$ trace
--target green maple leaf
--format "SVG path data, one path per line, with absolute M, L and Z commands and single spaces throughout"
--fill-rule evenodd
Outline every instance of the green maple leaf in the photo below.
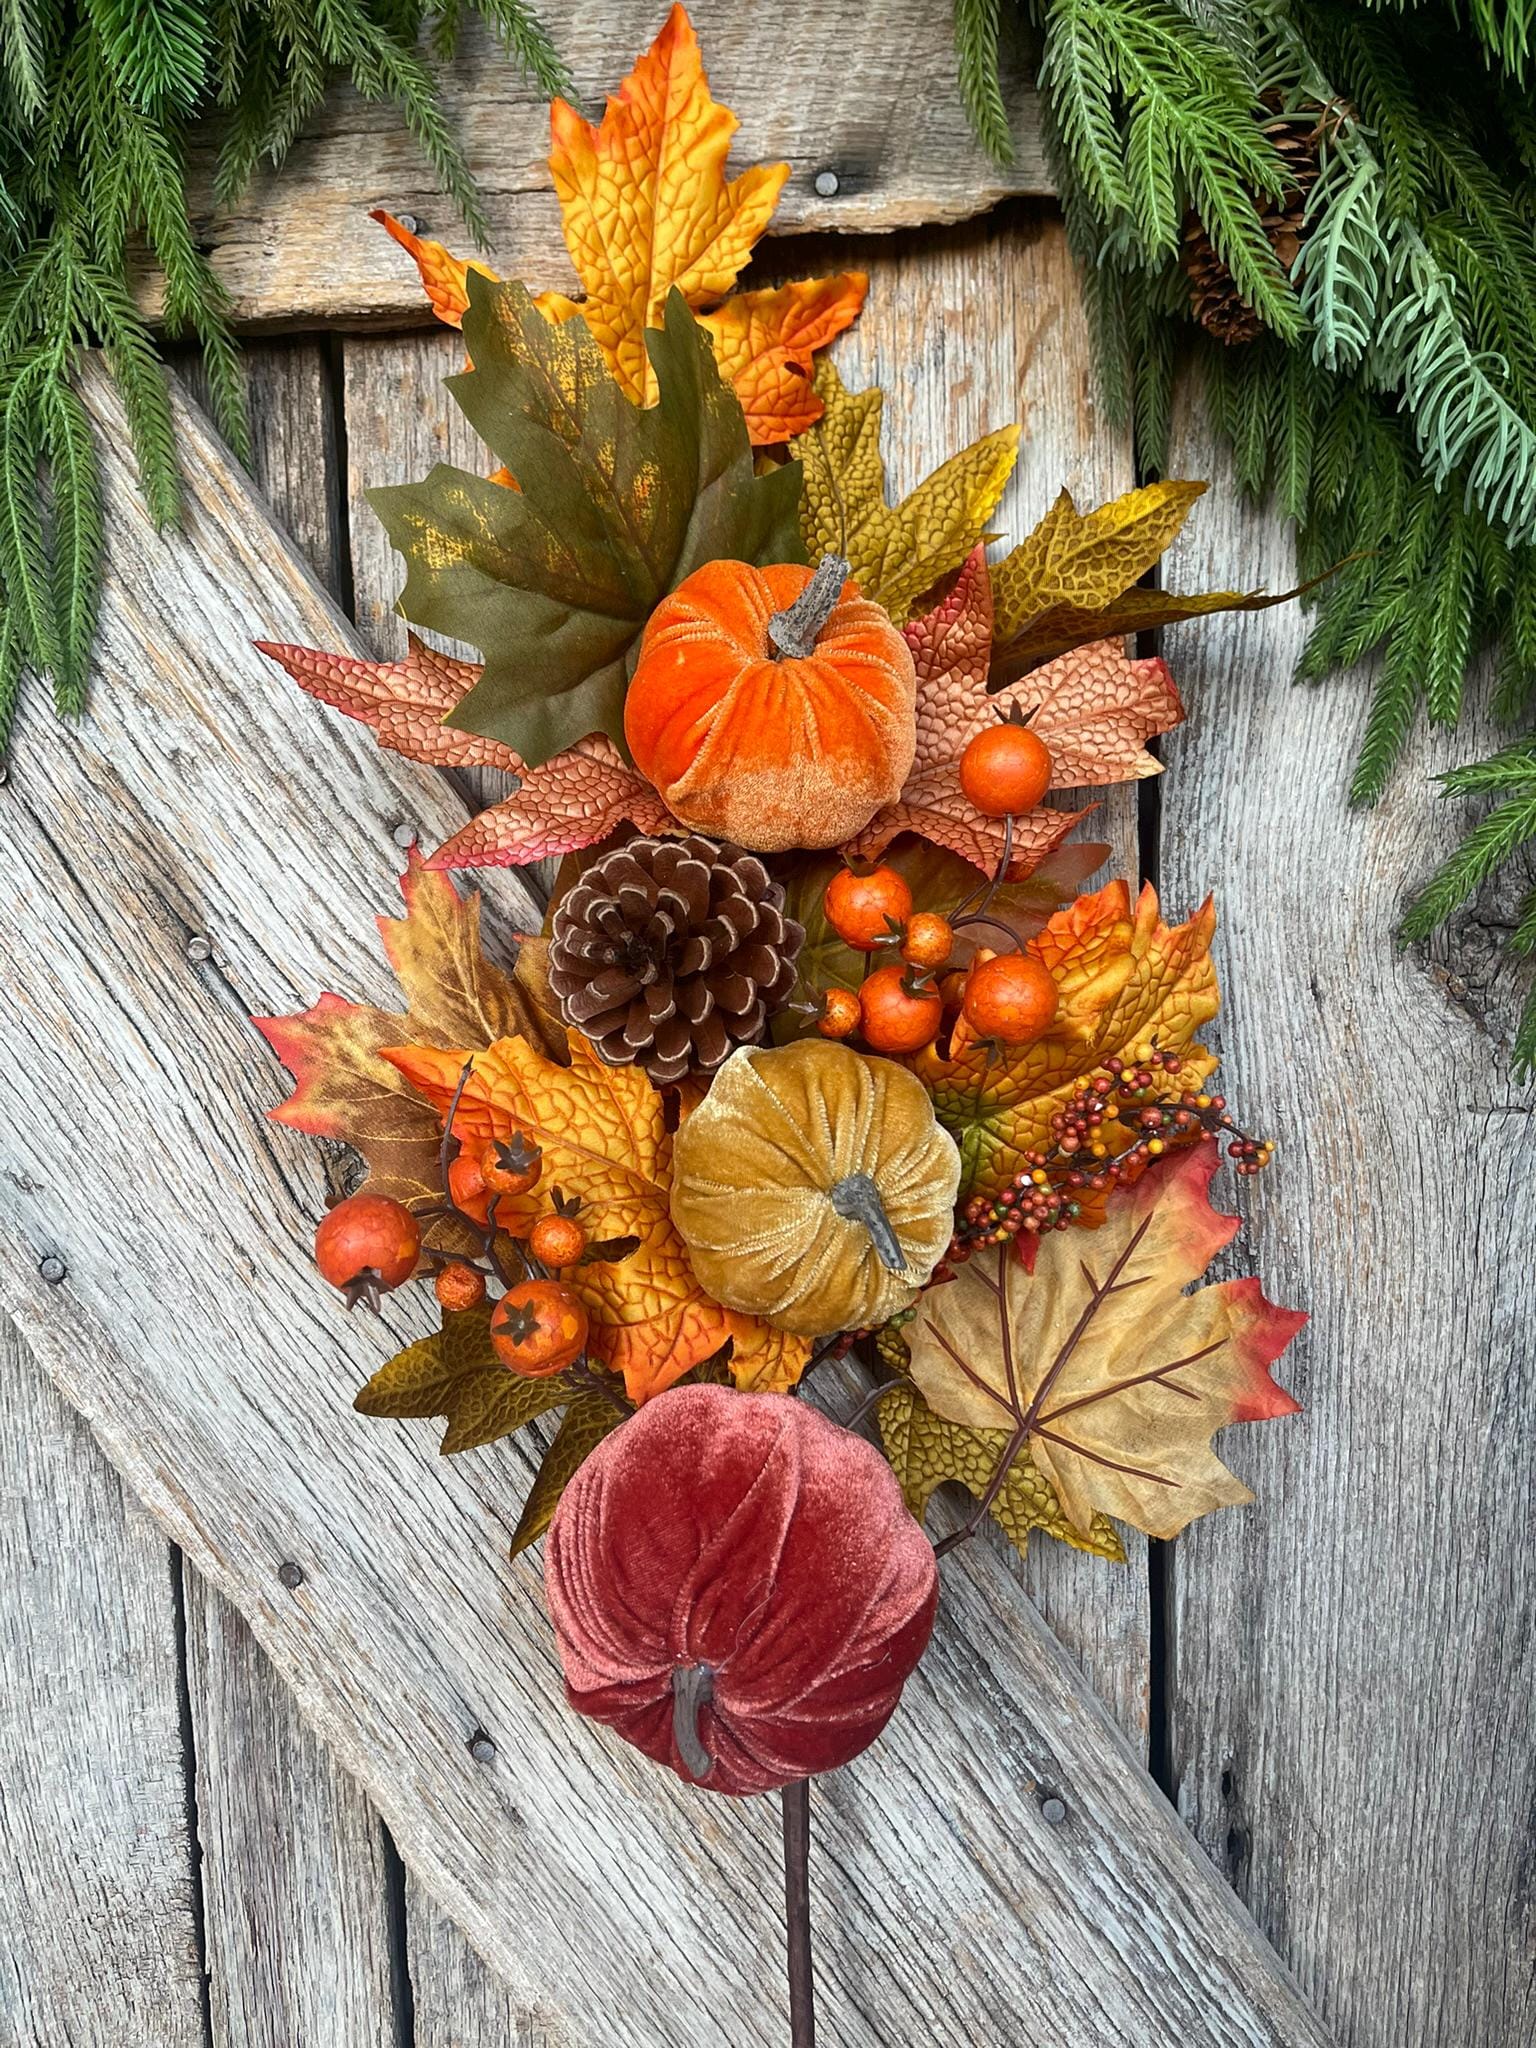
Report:
M 518 283 L 498 284 L 471 273 L 464 333 L 474 367 L 448 382 L 458 404 L 520 488 L 438 464 L 422 482 L 368 493 L 408 569 L 399 609 L 417 624 L 471 643 L 485 654 L 484 673 L 447 720 L 454 727 L 508 743 L 533 767 L 590 733 L 606 732 L 623 747 L 623 703 L 641 632 L 658 601 L 705 561 L 724 557 L 758 564 L 805 560 L 798 522 L 799 464 L 757 477 L 741 403 L 717 371 L 710 339 L 674 288 L 662 324 L 644 337 L 660 390 L 656 406 L 637 407 L 616 384 L 584 319 L 551 324 Z

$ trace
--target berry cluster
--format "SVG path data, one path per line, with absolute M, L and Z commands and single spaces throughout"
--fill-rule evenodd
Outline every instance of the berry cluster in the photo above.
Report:
M 439 1207 L 415 1213 L 394 1199 L 360 1192 L 330 1209 L 316 1230 L 315 1255 L 322 1276 L 342 1291 L 350 1308 L 361 1301 L 377 1310 L 381 1295 L 403 1285 L 426 1260 L 433 1269 L 434 1294 L 444 1311 L 463 1312 L 484 1303 L 491 1281 L 501 1289 L 489 1325 L 490 1341 L 507 1368 L 526 1377 L 547 1377 L 580 1364 L 586 1349 L 589 1319 L 579 1297 L 556 1273 L 588 1260 L 624 1257 L 633 1247 L 633 1239 L 592 1243 L 579 1215 L 580 1201 L 553 1188 L 550 1209 L 519 1232 L 499 1212 L 502 1201 L 532 1193 L 543 1175 L 542 1152 L 522 1133 L 470 1147 L 451 1135 L 457 1096 L 449 1116 L 441 1154 L 446 1198 Z M 444 1253 L 422 1244 L 422 1219 L 450 1215 L 480 1242 L 479 1258 Z
M 1082 1216 L 1084 1194 L 1104 1194 L 1139 1177 L 1149 1164 L 1169 1151 L 1209 1140 L 1227 1142 L 1227 1156 L 1240 1175 L 1255 1175 L 1271 1162 L 1274 1142 L 1243 1133 L 1227 1112 L 1224 1096 L 1186 1091 L 1163 1093 L 1159 1084 L 1183 1065 L 1183 1055 L 1143 1043 L 1129 1061 L 1116 1057 L 1078 1086 L 1065 1107 L 1052 1114 L 1050 1147 L 1026 1152 L 1024 1168 L 995 1196 L 975 1195 L 963 1207 L 950 1248 L 933 1277 L 944 1281 L 978 1249 L 1070 1227 Z M 1112 1151 L 1105 1129 L 1128 1132 L 1130 1141 Z

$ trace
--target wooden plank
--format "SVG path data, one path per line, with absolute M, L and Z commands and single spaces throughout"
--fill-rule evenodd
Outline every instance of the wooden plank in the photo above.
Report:
M 1018 158 L 1010 168 L 994 164 L 972 137 L 960 98 L 949 10 L 918 0 L 862 0 L 833 9 L 811 0 L 743 8 L 737 0 L 698 0 L 692 10 L 715 96 L 741 116 L 735 162 L 788 161 L 793 169 L 775 218 L 774 232 L 885 230 L 976 215 L 1010 193 L 1050 191 L 1035 102 L 1028 92 L 1011 22 L 1004 52 Z M 235 320 L 252 326 L 424 322 L 429 318 L 412 265 L 366 216 L 374 206 L 417 219 L 424 230 L 472 255 L 466 232 L 394 108 L 373 104 L 338 84 L 278 170 L 259 173 L 242 200 L 226 211 L 212 204 L 217 129 L 193 138 L 187 164 L 195 234 L 229 295 Z M 488 258 L 506 274 L 569 290 L 572 279 L 547 168 L 549 116 L 544 99 L 475 24 L 466 29 L 462 53 L 441 72 L 444 113 L 480 185 L 490 224 Z M 587 112 L 595 115 L 660 27 L 665 11 L 655 0 L 572 0 L 542 10 Z M 158 279 L 145 275 L 139 294 L 150 311 L 159 309 Z M 835 194 L 818 194 L 817 175 L 830 171 L 838 178 Z
M 355 1781 L 341 1771 L 299 1719 L 294 1702 L 234 1606 L 188 1574 L 188 1682 L 195 1738 L 198 1831 L 201 1847 L 214 2048 L 324 2041 L 328 2048 L 394 2048 L 397 2039 L 384 1848 L 379 1821 Z
M 130 2040 L 139 2048 L 205 2048 L 197 1911 L 184 1770 L 172 1560 L 165 1537 L 128 1493 L 86 1430 L 0 1317 L 0 1662 L 6 1675 L 0 1705 L 0 2040 L 27 2048 L 103 2048 Z
M 413 2003 L 414 2048 L 525 2048 L 559 2048 L 572 2039 L 555 2005 L 519 1999 L 480 1959 L 457 1926 L 417 1880 L 408 1878 L 406 1890 L 407 1955 Z
M 1427 777 L 1498 744 L 1474 717 L 1456 735 L 1418 731 L 1409 763 L 1375 812 L 1351 812 L 1346 789 L 1368 697 L 1359 678 L 1304 691 L 1286 688 L 1303 621 L 1291 610 L 1203 623 L 1167 635 L 1169 659 L 1194 705 L 1190 724 L 1169 741 L 1161 876 L 1172 908 L 1187 909 L 1214 885 L 1226 1006 L 1218 1034 L 1243 1109 L 1282 1142 L 1274 1174 L 1248 1189 L 1239 1267 L 1262 1272 L 1269 1293 L 1313 1312 L 1282 1373 L 1308 1408 L 1298 1420 L 1236 1435 L 1224 1453 L 1257 1491 L 1259 1506 L 1202 1521 L 1176 1545 L 1170 1734 L 1181 1812 L 1353 2048 L 1515 2048 L 1536 2036 L 1536 1987 L 1530 1971 L 1530 1816 L 1536 1784 L 1532 1442 L 1536 1432 L 1536 1132 L 1530 1090 L 1512 1085 L 1507 1060 L 1519 992 L 1492 945 L 1513 904 L 1483 903 L 1429 954 L 1399 955 L 1390 932 L 1404 899 L 1468 823 L 1473 807 L 1440 803 Z M 1168 564 L 1176 588 L 1284 586 L 1293 568 L 1278 520 L 1243 508 L 1197 417 L 1185 410 L 1175 441 L 1175 472 L 1217 477 Z
M 452 828 L 456 807 L 444 787 L 318 709 L 295 746 L 292 698 L 246 645 L 253 632 L 357 644 L 195 416 L 182 413 L 192 483 L 186 532 L 156 536 L 131 488 L 116 398 L 95 372 L 83 384 L 104 454 L 111 531 L 99 694 L 81 745 L 31 715 L 10 785 L 0 875 L 16 906 L 12 1002 L 0 1020 L 0 1127 L 17 1170 L 0 1181 L 0 1299 L 191 1562 L 242 1609 L 311 1723 L 377 1802 L 404 1857 L 521 1999 L 582 2044 L 756 2039 L 778 2026 L 778 1818 L 772 1802 L 716 1806 L 564 1712 L 534 1559 L 506 1562 L 506 1535 L 529 1464 L 516 1442 L 439 1462 L 426 1426 L 357 1424 L 348 1397 L 389 1341 L 423 1326 L 424 1304 L 391 1304 L 384 1328 L 339 1315 L 308 1260 L 324 1174 L 310 1146 L 263 1121 L 280 1085 L 244 1021 L 248 1009 L 291 1007 L 324 986 L 387 995 L 368 917 L 388 902 L 392 828 L 407 814 L 432 834 Z M 949 1571 L 942 1628 L 898 1718 L 874 1753 L 818 1791 L 822 1999 L 828 2036 L 857 2048 L 904 2038 L 1004 2038 L 1022 2043 L 1318 2044 L 1326 2037 L 994 1554 L 978 1544 Z M 92 819 L 89 860 L 59 821 Z M 211 936 L 212 960 L 188 965 L 188 932 Z M 67 1261 L 62 1287 L 38 1278 L 43 1252 Z M 1041 1810 L 1047 1787 L 1066 1803 L 1060 1827 Z M 493 1760 L 469 1752 L 477 1728 L 496 1742 Z

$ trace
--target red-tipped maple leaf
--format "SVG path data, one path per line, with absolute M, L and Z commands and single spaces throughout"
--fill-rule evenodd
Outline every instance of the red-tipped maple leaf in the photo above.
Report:
M 984 549 L 978 545 L 964 564 L 952 588 L 933 610 L 904 627 L 917 670 L 916 751 L 913 768 L 898 802 L 881 810 L 851 848 L 860 855 L 878 857 L 898 834 L 911 831 L 950 849 L 985 871 L 996 869 L 1004 848 L 1004 822 L 978 812 L 961 790 L 958 761 L 969 741 L 1014 706 L 1032 713 L 1030 724 L 1052 752 L 1054 790 L 1138 779 L 1161 771 L 1143 743 L 1181 721 L 1184 707 L 1162 660 L 1128 658 L 1118 640 L 1107 640 L 1074 649 L 1002 693 L 988 694 L 987 683 L 992 648 L 993 602 Z M 1075 813 L 1042 807 L 1014 819 L 1010 878 L 1024 877 L 1066 837 L 1093 806 Z
M 478 679 L 480 667 L 440 654 L 412 636 L 407 656 L 396 662 L 364 661 L 295 646 L 258 642 L 258 648 L 279 663 L 307 693 L 374 728 L 380 746 L 439 767 L 489 766 L 517 776 L 518 789 L 477 816 L 433 854 L 426 864 L 431 869 L 516 866 L 560 856 L 598 842 L 627 820 L 650 835 L 683 831 L 649 783 L 627 765 L 608 736 L 594 733 L 532 770 L 510 746 L 444 725 L 444 717 Z

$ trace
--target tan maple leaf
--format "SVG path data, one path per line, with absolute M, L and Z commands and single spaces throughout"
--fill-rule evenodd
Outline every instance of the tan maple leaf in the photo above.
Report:
M 1187 1292 L 1240 1227 L 1211 1206 L 1208 1189 L 1219 1158 L 1214 1144 L 1203 1144 L 1157 1168 L 1112 1200 L 1104 1225 L 1092 1238 L 1054 1232 L 1042 1243 L 1032 1276 L 1002 1247 L 977 1256 L 948 1284 L 928 1290 L 906 1332 L 912 1378 L 935 1413 L 968 1429 L 1008 1433 L 994 1479 L 1000 1487 L 1011 1453 L 1026 1449 L 1076 1531 L 1086 1535 L 1102 1513 L 1159 1538 L 1170 1538 L 1200 1514 L 1254 1498 L 1211 1448 L 1212 1435 L 1229 1424 L 1297 1413 L 1300 1404 L 1271 1378 L 1271 1367 L 1307 1318 L 1267 1302 L 1256 1278 L 1241 1278 Z
M 290 645 L 255 643 L 309 694 L 374 728 L 380 745 L 417 760 L 441 767 L 488 766 L 517 776 L 518 788 L 486 809 L 432 854 L 426 865 L 432 869 L 522 866 L 594 845 L 627 820 L 648 835 L 683 832 L 652 786 L 625 762 L 611 739 L 597 732 L 532 769 L 506 744 L 447 726 L 442 720 L 480 676 L 480 666 L 440 654 L 411 635 L 408 655 L 395 662 L 366 661 Z
M 1167 667 L 1159 658 L 1131 659 L 1115 640 L 1084 647 L 1034 673 L 1017 689 L 988 694 L 993 634 L 993 600 L 984 548 L 977 545 L 939 605 L 904 628 L 916 668 L 916 749 L 913 768 L 897 802 L 882 809 L 852 845 L 856 854 L 877 858 L 898 834 L 910 830 L 955 852 L 988 873 L 998 868 L 1005 846 L 1004 821 L 981 814 L 966 796 L 960 781 L 960 758 L 970 740 L 1016 706 L 1051 751 L 1053 791 L 1136 779 L 1162 772 L 1144 741 L 1175 726 L 1185 714 Z M 1015 880 L 1028 875 L 1093 807 L 1071 811 L 1042 806 L 1013 820 L 1008 875 Z
M 583 317 L 621 388 L 639 404 L 654 404 L 658 388 L 643 336 L 660 323 L 668 292 L 677 287 L 711 333 L 722 374 L 736 386 L 754 444 L 779 444 L 820 416 L 821 404 L 808 381 L 813 353 L 859 316 L 867 290 L 866 275 L 847 273 L 726 297 L 768 224 L 790 168 L 787 164 L 756 166 L 729 180 L 725 167 L 738 119 L 711 97 L 695 32 L 684 7 L 674 6 L 654 43 L 609 100 L 601 123 L 593 124 L 562 99 L 552 102 L 550 168 L 560 205 L 563 235 L 585 295 L 579 301 L 555 290 L 535 301 L 550 321 Z M 468 272 L 496 278 L 483 264 L 466 263 L 385 213 L 375 217 L 414 259 L 433 309 L 446 324 L 459 326 L 468 305 Z

